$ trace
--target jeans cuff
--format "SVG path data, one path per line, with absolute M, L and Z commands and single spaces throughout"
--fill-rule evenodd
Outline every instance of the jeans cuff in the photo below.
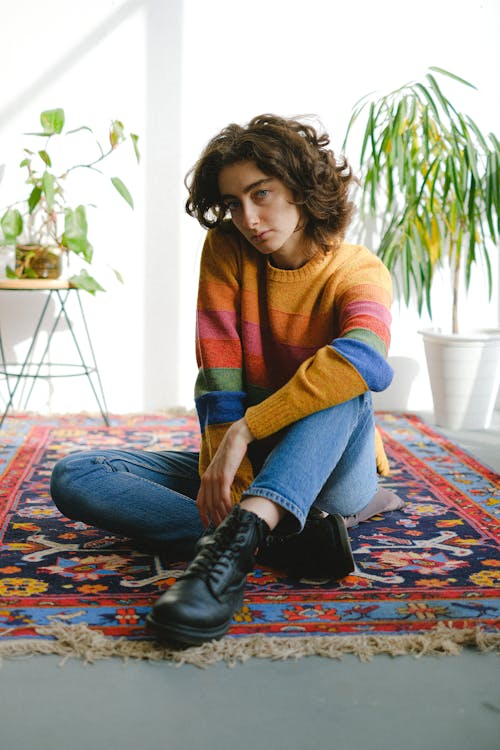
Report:
M 242 500 L 246 497 L 263 497 L 273 502 L 286 510 L 293 516 L 293 520 L 286 516 L 278 525 L 281 528 L 279 533 L 288 534 L 297 533 L 301 531 L 306 521 L 307 515 L 304 511 L 287 498 L 273 490 L 264 488 L 255 488 L 251 487 L 242 494 Z

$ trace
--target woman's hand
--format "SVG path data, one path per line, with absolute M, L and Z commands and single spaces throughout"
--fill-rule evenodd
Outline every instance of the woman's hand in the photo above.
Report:
M 201 478 L 201 484 L 197 499 L 197 505 L 203 525 L 208 526 L 211 521 L 217 525 L 222 522 L 231 509 L 231 486 L 240 465 L 247 452 L 247 446 L 254 439 L 244 417 L 231 425 L 224 436 L 211 462 Z

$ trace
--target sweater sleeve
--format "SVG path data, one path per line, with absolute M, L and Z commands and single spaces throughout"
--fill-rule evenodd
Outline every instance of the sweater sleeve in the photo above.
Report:
M 392 369 L 386 361 L 390 338 L 390 327 L 391 281 L 389 272 L 379 259 L 364 248 L 354 264 L 346 264 L 339 274 L 340 279 L 336 287 L 334 305 L 339 331 L 334 340 L 303 362 L 287 383 L 260 403 L 247 409 L 245 415 L 249 428 L 256 439 L 261 439 L 308 415 L 351 399 L 369 390 L 379 391 L 387 388 L 393 377 Z M 386 462 L 386 458 L 377 451 L 378 463 L 380 467 Z
M 195 402 L 201 429 L 200 476 L 204 473 L 213 458 L 224 435 L 231 424 L 245 415 L 246 393 L 244 387 L 242 351 L 240 335 L 240 285 L 238 263 L 237 244 L 230 233 L 224 234 L 212 231 L 207 234 L 201 258 L 197 308 L 196 347 L 198 374 L 195 387 Z M 253 481 L 253 472 L 249 459 L 245 456 L 232 485 L 232 501 L 238 502 L 242 493 Z

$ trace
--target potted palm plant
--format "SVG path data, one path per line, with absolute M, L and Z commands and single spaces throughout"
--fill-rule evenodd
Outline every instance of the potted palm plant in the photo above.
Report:
M 493 284 L 491 256 L 500 235 L 500 142 L 493 133 L 484 134 L 471 117 L 459 111 L 445 95 L 434 73 L 452 79 L 462 86 L 475 88 L 471 83 L 441 68 L 431 67 L 423 80 L 411 82 L 388 94 L 379 96 L 367 95 L 354 106 L 344 141 L 344 149 L 358 120 L 363 122 L 360 162 L 362 172 L 361 195 L 361 217 L 373 217 L 380 240 L 377 252 L 391 272 L 406 304 L 416 298 L 419 314 L 425 306 L 432 320 L 432 290 L 438 269 L 448 271 L 450 280 L 450 332 L 437 329 L 422 331 L 431 383 L 436 421 L 446 427 L 486 427 L 490 422 L 500 378 L 500 333 L 498 329 L 464 333 L 459 330 L 459 302 L 461 287 L 468 291 L 473 271 L 480 266 L 484 272 L 490 298 Z
M 37 139 L 44 139 L 41 148 L 25 148 L 20 167 L 26 174 L 27 194 L 19 201 L 7 207 L 0 219 L 0 225 L 3 236 L 0 240 L 0 245 L 14 245 L 16 256 L 15 268 L 7 266 L 7 278 L 58 278 L 61 274 L 65 259 L 71 254 L 86 264 L 68 279 L 72 286 L 83 289 L 93 294 L 103 288 L 88 271 L 93 259 L 93 248 L 88 237 L 87 207 L 83 205 L 71 205 L 66 193 L 67 184 L 78 172 L 84 171 L 102 175 L 101 166 L 103 161 L 108 159 L 124 141 L 131 139 L 137 161 L 139 161 L 138 136 L 134 134 L 126 135 L 123 124 L 118 120 L 113 120 L 109 128 L 109 140 L 105 147 L 94 137 L 90 128 L 84 125 L 64 132 L 65 114 L 63 109 L 44 110 L 40 115 L 41 131 L 27 134 Z M 61 166 L 56 159 L 60 156 L 58 147 L 63 139 L 74 138 L 77 133 L 92 137 L 93 154 L 91 158 L 69 166 Z M 133 208 L 133 199 L 128 189 L 119 177 L 111 177 L 111 183 L 122 198 Z M 121 280 L 120 274 L 115 270 L 117 277 Z

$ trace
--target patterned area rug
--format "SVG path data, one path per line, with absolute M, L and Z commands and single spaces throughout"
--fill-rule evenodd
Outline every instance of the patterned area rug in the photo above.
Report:
M 141 415 L 112 417 L 112 427 L 105 428 L 100 418 L 78 415 L 48 418 L 19 415 L 8 418 L 0 432 L 0 655 L 51 653 L 94 659 L 115 655 L 193 663 L 202 666 L 223 659 L 235 661 L 253 657 L 285 658 L 317 653 L 334 658 L 350 652 L 366 659 L 377 653 L 456 653 L 466 644 L 489 650 L 500 649 L 499 580 L 500 477 L 413 415 L 378 414 L 393 473 L 385 483 L 407 501 L 401 510 L 382 515 L 349 530 L 357 569 L 341 582 L 298 580 L 260 566 L 248 578 L 245 601 L 225 639 L 195 648 L 176 650 L 155 641 L 143 626 L 145 616 L 160 593 L 173 583 L 186 567 L 186 561 L 170 563 L 134 549 L 127 539 L 116 537 L 62 517 L 51 502 L 48 489 L 51 470 L 58 457 L 85 448 L 122 446 L 147 449 L 198 449 L 198 428 L 195 416 Z

